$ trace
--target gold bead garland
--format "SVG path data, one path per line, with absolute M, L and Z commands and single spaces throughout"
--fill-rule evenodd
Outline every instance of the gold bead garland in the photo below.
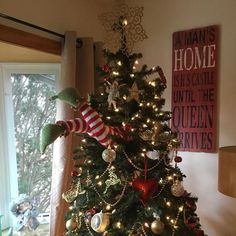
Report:
M 122 152 L 124 153 L 126 158 L 133 167 L 138 170 L 142 172 L 146 170 L 144 169 L 139 167 L 135 164 L 133 163 L 131 159 L 130 159 L 125 151 Z M 164 158 L 160 158 L 160 160 L 153 166 L 147 169 L 147 171 L 151 171 L 157 167 L 162 161 Z
M 88 233 L 89 231 L 90 236 L 93 236 L 93 234 L 90 228 L 90 226 L 89 226 L 87 221 L 84 215 L 83 214 L 84 222 L 85 223 Z
M 175 231 L 176 231 L 175 227 L 178 221 L 180 214 L 183 210 L 182 208 L 181 210 L 179 209 L 178 213 L 174 222 L 172 233 L 172 235 L 170 236 L 174 236 L 175 235 Z
M 91 183 L 93 189 L 102 201 L 106 204 L 114 207 L 116 205 L 120 202 L 124 195 L 127 185 L 127 181 L 126 179 L 124 187 L 121 193 L 119 198 L 116 202 L 112 203 L 108 203 L 101 195 L 98 191 L 93 183 Z M 88 174 L 87 178 L 87 182 L 91 181 L 89 174 Z

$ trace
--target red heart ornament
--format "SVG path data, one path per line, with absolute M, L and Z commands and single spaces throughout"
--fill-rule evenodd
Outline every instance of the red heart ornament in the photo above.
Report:
M 148 179 L 146 180 L 138 178 L 132 182 L 132 187 L 137 190 L 142 192 L 140 198 L 143 204 L 146 205 L 146 204 L 148 200 L 151 196 L 157 189 L 158 185 L 157 181 L 154 179 Z

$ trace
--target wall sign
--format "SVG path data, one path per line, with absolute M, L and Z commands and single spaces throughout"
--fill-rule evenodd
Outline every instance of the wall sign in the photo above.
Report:
M 217 136 L 217 87 L 218 81 L 217 77 L 218 59 L 218 50 L 219 26 L 210 26 L 208 27 L 200 28 L 176 32 L 173 35 L 172 73 L 172 122 L 171 126 L 173 131 L 177 132 L 181 143 L 179 150 L 183 151 L 202 152 L 216 152 Z

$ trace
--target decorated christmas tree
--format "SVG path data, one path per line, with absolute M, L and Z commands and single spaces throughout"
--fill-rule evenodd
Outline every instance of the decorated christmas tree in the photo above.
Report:
M 89 99 L 81 97 L 78 91 L 73 88 L 68 88 L 51 98 L 61 100 L 67 103 L 80 113 L 80 117 L 66 121 L 58 121 L 54 124 L 45 125 L 41 132 L 41 151 L 44 152 L 47 146 L 52 143 L 60 136 L 67 136 L 72 133 L 80 136 L 82 141 L 75 149 L 73 158 L 76 162 L 72 174 L 72 184 L 62 196 L 70 205 L 66 218 L 66 235 L 104 235 L 108 236 L 143 235 L 180 236 L 203 235 L 196 212 L 196 204 L 197 198 L 191 195 L 183 186 L 184 175 L 177 165 L 183 159 L 177 155 L 177 149 L 180 141 L 170 129 L 169 124 L 171 113 L 162 109 L 165 101 L 162 95 L 167 86 L 165 77 L 161 68 L 156 66 L 149 69 L 147 65 L 140 66 L 141 53 L 132 53 L 133 44 L 147 37 L 140 23 L 143 9 L 139 7 L 130 7 L 123 5 L 112 13 L 102 15 L 101 19 L 112 40 L 112 48 L 108 44 L 104 54 L 107 63 L 98 70 L 103 80 L 95 94 L 90 94 Z

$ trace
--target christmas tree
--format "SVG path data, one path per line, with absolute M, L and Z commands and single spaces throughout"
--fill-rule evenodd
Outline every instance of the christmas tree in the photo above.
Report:
M 104 79 L 95 94 L 91 94 L 88 99 L 82 98 L 77 90 L 73 88 L 68 88 L 51 98 L 63 100 L 79 112 L 81 116 L 72 120 L 58 122 L 44 126 L 41 132 L 41 151 L 44 152 L 47 146 L 53 142 L 60 136 L 68 136 L 71 132 L 80 136 L 82 141 L 75 149 L 73 158 L 75 162 L 74 169 L 71 173 L 72 177 L 72 184 L 62 196 L 70 205 L 66 219 L 66 235 L 102 235 L 106 236 L 145 235 L 178 236 L 205 235 L 200 228 L 199 219 L 196 213 L 196 203 L 197 199 L 184 189 L 183 184 L 184 175 L 179 168 L 177 164 L 183 160 L 177 153 L 179 142 L 169 126 L 171 112 L 163 110 L 165 99 L 161 96 L 166 88 L 166 79 L 162 70 L 159 66 L 149 69 L 147 65 L 139 66 L 139 61 L 143 56 L 139 53 L 132 53 L 133 43 L 146 37 L 145 33 L 140 24 L 140 20 L 142 16 L 142 8 L 129 8 L 125 4 L 120 12 L 112 17 L 108 14 L 102 16 L 103 23 L 114 35 L 118 35 L 119 43 L 115 45 L 115 51 L 105 49 L 104 54 L 107 63 L 97 70 Z

